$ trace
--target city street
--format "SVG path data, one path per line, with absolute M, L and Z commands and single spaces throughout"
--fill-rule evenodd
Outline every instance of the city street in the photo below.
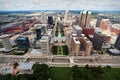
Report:
M 113 56 L 106 55 L 106 58 L 104 55 L 104 58 L 99 58 L 99 57 L 98 55 L 96 59 L 96 56 L 86 56 L 88 57 L 80 56 L 57 56 L 59 55 L 55 56 L 54 55 L 48 56 L 50 55 L 46 56 L 42 57 L 44 56 L 33 56 L 35 57 L 31 56 L 27 57 L 25 56 L 21 56 L 9 55 L 11 56 L 6 55 L 2 55 L 1 57 L 0 55 L 0 64 L 5 63 L 11 63 L 15 61 L 19 62 L 23 61 L 24 62 L 28 61 L 29 62 L 39 62 L 41 64 L 45 63 L 46 64 L 50 65 L 50 66 L 54 65 L 53 66 L 57 65 L 55 66 L 59 65 L 68 66 L 70 67 L 74 65 L 83 66 L 85 66 L 87 64 L 91 66 L 100 66 L 98 65 L 102 66 L 106 66 L 108 65 L 114 67 L 120 67 L 120 57 L 118 56 Z M 101 57 L 103 56 L 102 54 Z M 107 57 L 109 56 L 109 58 Z

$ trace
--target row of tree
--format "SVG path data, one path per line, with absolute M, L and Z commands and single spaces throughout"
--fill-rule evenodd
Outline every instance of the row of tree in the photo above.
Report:
M 89 67 L 89 65 L 87 65 L 84 67 L 79 67 L 76 65 L 72 67 L 72 80 L 97 80 L 95 79 L 99 80 L 103 80 L 105 76 L 106 75 L 104 75 L 106 70 L 110 70 L 111 68 L 112 67 L 108 66 L 105 68 L 100 67 L 102 66 L 94 67 Z

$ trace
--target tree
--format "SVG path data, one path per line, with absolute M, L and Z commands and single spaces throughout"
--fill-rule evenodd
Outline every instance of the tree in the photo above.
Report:
M 89 65 L 87 64 L 86 63 L 85 68 L 87 71 L 87 73 L 89 69 Z
M 49 76 L 49 69 L 48 65 L 44 64 L 41 64 L 41 65 L 37 63 L 33 66 L 34 71 L 35 72 L 33 72 L 38 79 L 39 80 L 48 80 Z
M 85 69 L 85 73 L 84 76 L 85 80 L 88 80 L 89 69 L 89 65 L 87 63 L 85 66 L 86 71 Z
M 12 76 L 10 80 L 18 80 L 17 76 Z
M 19 65 L 18 62 L 16 62 L 12 65 L 14 65 L 14 69 L 15 68 Z
M 91 75 L 92 75 L 96 78 L 101 79 L 103 76 L 104 71 L 103 70 L 101 67 L 102 66 L 97 66 L 99 67 L 91 67 L 91 73 L 90 71 Z
M 73 80 L 80 80 L 82 77 L 82 71 L 80 71 L 78 66 L 76 65 L 72 67 L 72 76 Z

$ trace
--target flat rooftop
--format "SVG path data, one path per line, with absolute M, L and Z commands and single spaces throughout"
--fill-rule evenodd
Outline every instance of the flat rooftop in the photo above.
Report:
M 4 34 L 0 36 L 0 39 L 6 38 L 10 36 L 10 34 Z
M 73 39 L 76 44 L 80 44 L 80 42 L 77 37 L 73 37 Z
M 113 28 L 120 30 L 120 24 L 113 24 L 112 27 Z
M 78 25 L 73 25 L 73 28 L 77 30 L 82 30 L 82 28 Z
M 47 36 L 42 36 L 40 40 L 40 42 L 43 42 L 46 41 L 44 42 L 48 41 L 49 37 Z
M 42 55 L 42 54 L 40 49 L 31 49 L 33 50 L 29 53 L 36 55 L 39 55 L 37 54 L 41 55 Z
M 36 29 L 41 29 L 43 26 L 40 24 L 35 24 L 34 27 Z

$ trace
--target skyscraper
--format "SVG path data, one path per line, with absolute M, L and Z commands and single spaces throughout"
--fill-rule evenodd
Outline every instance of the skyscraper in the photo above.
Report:
M 106 19 L 107 17 L 103 14 L 99 14 L 97 18 L 96 27 L 100 27 L 100 23 L 102 19 Z
M 52 25 L 53 23 L 53 17 L 52 16 L 48 16 L 48 24 Z
M 68 15 L 69 11 L 67 9 L 65 12 L 64 18 L 64 22 L 66 22 L 68 19 Z
M 45 12 L 41 12 L 41 20 L 42 24 L 45 24 L 46 22 L 46 16 Z
M 116 46 L 114 47 L 120 50 L 120 33 L 117 38 L 114 46 Z
M 92 14 L 91 16 L 91 12 L 87 11 L 82 11 L 80 14 L 80 26 L 83 28 L 89 27 L 90 22 Z
M 71 37 L 71 50 L 73 55 L 79 55 L 80 47 L 80 42 L 77 37 Z
M 100 34 L 102 33 L 95 32 L 93 36 L 93 48 L 96 50 L 101 50 L 103 42 L 104 42 L 104 37 Z
M 73 25 L 73 33 L 77 34 L 77 36 L 81 36 L 82 32 L 82 28 L 78 25 Z
M 42 25 L 41 24 L 38 24 L 34 25 L 34 26 L 36 34 L 36 38 L 38 41 L 41 37 L 41 35 L 42 29 L 41 31 Z
M 108 28 L 108 26 L 109 28 L 111 24 L 109 20 L 110 19 L 102 19 L 99 26 L 102 30 L 107 30 Z
M 38 29 L 39 28 L 35 29 L 36 33 L 36 36 L 37 40 L 41 38 L 41 29 L 40 28 Z

